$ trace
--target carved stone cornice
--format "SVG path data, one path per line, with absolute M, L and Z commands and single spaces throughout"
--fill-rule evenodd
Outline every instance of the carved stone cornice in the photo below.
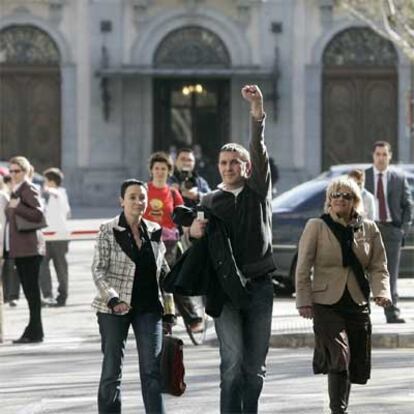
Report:
M 58 24 L 62 21 L 63 15 L 64 4 L 66 0 L 49 0 L 49 19 L 52 23 L 57 24 Z
M 322 26 L 327 27 L 331 25 L 332 23 L 333 16 L 334 0 L 319 0 L 320 15 L 320 19 Z
M 57 24 L 61 22 L 63 15 L 63 10 L 66 0 L 0 0 L 0 8 L 4 5 L 9 5 L 14 6 L 13 13 L 18 14 L 31 14 L 30 7 L 31 5 L 36 6 L 43 6 L 48 12 L 48 18 L 52 23 Z
M 184 4 L 184 5 L 188 10 L 193 11 L 198 8 L 198 6 L 205 2 L 205 0 L 182 0 Z
M 151 0 L 131 0 L 131 4 L 133 12 L 133 18 L 135 25 L 139 25 L 146 22 L 147 16 L 147 11 L 150 6 Z

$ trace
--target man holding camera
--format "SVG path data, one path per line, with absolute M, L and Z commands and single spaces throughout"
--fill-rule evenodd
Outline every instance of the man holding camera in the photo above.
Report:
M 210 188 L 206 180 L 195 172 L 195 157 L 192 149 L 188 148 L 183 148 L 178 150 L 173 174 L 169 179 L 168 184 L 178 189 L 182 195 L 185 207 L 194 207 L 200 202 L 203 195 L 210 192 Z M 190 297 L 175 294 L 174 297 L 177 308 L 192 331 L 195 333 L 202 331 L 204 327 L 200 315 L 200 310 L 204 306 L 202 297 L 196 296 Z M 187 238 L 183 236 L 181 243 L 184 251 L 189 247 Z
M 173 174 L 169 179 L 169 185 L 174 186 L 179 190 L 184 200 L 185 206 L 190 207 L 196 206 L 200 201 L 203 195 L 211 191 L 207 182 L 203 177 L 199 176 L 195 170 L 195 158 L 193 150 L 189 148 L 183 148 L 178 150 Z

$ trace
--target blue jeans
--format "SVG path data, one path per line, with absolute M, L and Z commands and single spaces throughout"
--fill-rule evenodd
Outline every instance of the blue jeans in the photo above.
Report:
M 98 404 L 99 414 L 116 413 L 121 413 L 121 384 L 123 360 L 129 326 L 132 325 L 134 331 L 138 353 L 139 365 L 142 393 L 146 413 L 164 413 L 161 391 L 160 359 L 162 344 L 162 316 L 157 313 L 148 313 L 120 315 L 97 313 L 99 328 L 101 336 L 101 347 L 103 355 L 102 369 L 98 395 Z
M 220 410 L 221 414 L 236 413 L 258 413 L 258 402 L 262 388 L 266 371 L 265 362 L 269 346 L 271 327 L 273 303 L 273 285 L 270 277 L 264 277 L 248 283 L 247 288 L 249 292 L 249 303 L 245 308 L 237 309 L 229 301 L 225 303 L 223 310 L 219 317 L 215 319 L 215 326 L 219 342 L 221 362 L 220 366 L 221 382 Z

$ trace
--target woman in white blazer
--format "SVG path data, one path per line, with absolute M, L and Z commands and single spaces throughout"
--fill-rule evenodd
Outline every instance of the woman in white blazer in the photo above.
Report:
M 133 178 L 122 182 L 120 202 L 123 210 L 120 215 L 101 225 L 97 238 L 92 268 L 93 278 L 98 291 L 92 305 L 97 313 L 103 356 L 102 370 L 98 394 L 98 403 L 99 413 L 121 413 L 121 382 L 123 358 L 129 327 L 133 327 L 138 352 L 142 395 L 146 413 L 164 413 L 161 391 L 160 359 L 163 335 L 162 330 L 163 315 L 171 320 L 174 313 L 174 307 L 172 295 L 163 296 L 160 285 L 163 274 L 169 270 L 164 257 L 166 248 L 161 240 L 161 227 L 156 223 L 143 219 L 148 201 L 148 196 L 146 184 Z

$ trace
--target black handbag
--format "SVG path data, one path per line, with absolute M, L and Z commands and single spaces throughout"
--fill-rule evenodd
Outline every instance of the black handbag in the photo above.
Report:
M 186 386 L 184 379 L 185 371 L 183 357 L 183 347 L 184 345 L 182 340 L 176 337 L 169 335 L 164 335 L 161 356 L 161 380 L 162 392 L 176 396 L 180 396 L 185 392 Z
M 42 218 L 41 221 L 37 222 L 30 221 L 23 217 L 16 214 L 15 217 L 15 221 L 17 229 L 20 232 L 27 232 L 42 229 L 48 226 L 44 214 L 42 214 Z

